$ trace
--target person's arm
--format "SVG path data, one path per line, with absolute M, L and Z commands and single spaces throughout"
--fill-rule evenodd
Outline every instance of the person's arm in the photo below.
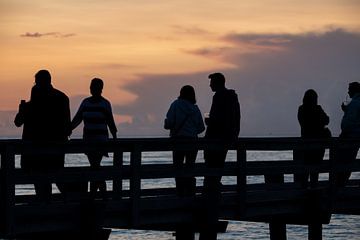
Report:
M 26 108 L 28 103 L 23 103 L 23 102 L 19 104 L 19 110 L 15 117 L 14 122 L 17 127 L 21 127 L 24 124 L 25 120 L 25 114 Z
M 241 115 L 240 106 L 237 95 L 236 94 L 234 103 L 235 107 L 234 105 L 235 121 L 235 137 L 237 138 L 239 135 L 240 131 L 240 127 Z
M 301 105 L 298 109 L 297 118 L 299 123 L 302 128 L 304 124 L 303 110 Z
M 168 130 L 174 128 L 175 126 L 175 120 L 176 116 L 175 111 L 175 103 L 172 103 L 170 106 L 170 107 L 166 115 L 166 117 L 164 121 L 164 128 Z
M 196 116 L 196 120 L 197 126 L 196 125 L 197 130 L 197 134 L 198 134 L 202 133 L 205 129 L 205 127 L 204 123 L 200 109 L 196 106 L 197 108 Z
M 73 130 L 83 121 L 83 118 L 84 100 L 80 105 L 78 110 L 71 122 L 70 127 L 71 125 L 70 129 Z
M 324 126 L 328 125 L 330 121 L 329 117 L 321 107 L 320 105 L 321 118 L 321 122 L 322 126 Z
M 66 137 L 68 137 L 70 136 L 72 132 L 71 123 L 71 117 L 70 108 L 69 99 L 70 98 L 66 97 L 64 108 L 64 113 L 65 127 L 65 131 Z
M 110 132 L 112 135 L 113 139 L 116 139 L 117 137 L 117 129 L 114 119 L 112 111 L 112 108 L 110 102 L 108 102 L 107 107 L 108 113 L 106 117 L 107 117 L 107 124 L 109 128 Z

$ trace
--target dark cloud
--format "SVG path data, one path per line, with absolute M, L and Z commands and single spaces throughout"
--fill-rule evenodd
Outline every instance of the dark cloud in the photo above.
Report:
M 189 50 L 183 50 L 183 52 L 196 55 L 207 57 L 217 58 L 221 58 L 229 53 L 229 51 L 231 51 L 234 49 L 231 47 L 207 47 L 205 48 Z
M 206 95 L 207 89 L 202 86 L 202 82 L 206 84 L 207 81 L 202 74 L 194 74 L 190 76 L 185 74 L 183 75 L 178 74 L 176 75 L 145 75 L 139 76 L 142 80 L 137 84 L 130 84 L 126 86 L 126 89 L 137 94 L 139 97 L 137 101 L 132 104 L 125 106 L 113 105 L 113 112 L 123 115 L 129 115 L 133 116 L 133 123 L 120 124 L 119 134 L 128 135 L 154 135 L 152 136 L 166 135 L 167 133 L 162 127 L 163 125 L 164 115 L 168 109 L 169 104 L 179 95 L 179 91 L 182 85 L 189 84 L 193 85 L 197 89 L 202 89 Z
M 213 69 L 224 72 L 227 78 L 227 86 L 236 90 L 240 99 L 242 111 L 242 136 L 266 136 L 270 135 L 283 136 L 298 136 L 300 132 L 297 120 L 297 109 L 301 103 L 304 92 L 311 87 L 319 93 L 319 102 L 330 117 L 331 121 L 330 126 L 335 136 L 339 133 L 339 127 L 342 114 L 339 106 L 346 96 L 348 83 L 360 79 L 360 35 L 339 29 L 333 29 L 324 33 L 311 33 L 298 35 L 280 34 L 232 34 L 223 37 L 230 43 L 224 49 L 231 47 L 233 51 L 227 50 L 223 53 L 219 53 L 225 61 L 241 67 L 229 69 Z M 212 95 L 208 86 L 207 76 L 209 72 L 175 75 L 146 75 L 140 76 L 142 80 L 130 84 L 125 88 L 139 96 L 134 104 L 127 106 L 115 106 L 113 111 L 123 114 L 128 114 L 134 116 L 134 124 L 120 125 L 120 134 L 133 135 L 137 133 L 143 135 L 153 135 L 166 134 L 167 132 L 162 129 L 164 116 L 170 104 L 178 95 L 180 87 L 188 83 L 195 87 L 197 94 L 199 106 L 203 112 L 209 111 Z M 276 46 L 276 48 L 263 48 L 263 51 L 247 52 L 237 51 L 237 47 L 242 48 L 244 42 L 251 43 L 260 47 Z M 209 53 L 203 52 L 203 57 L 209 57 Z
M 37 32 L 31 33 L 32 32 L 27 32 L 24 34 L 19 35 L 22 37 L 34 38 L 38 38 L 50 36 L 58 38 L 66 38 L 76 36 L 76 34 L 72 33 L 64 34 L 59 32 L 55 32 L 41 33 Z

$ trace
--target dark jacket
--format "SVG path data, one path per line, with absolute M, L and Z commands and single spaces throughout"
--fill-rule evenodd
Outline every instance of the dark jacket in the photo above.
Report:
M 32 89 L 31 100 L 20 107 L 19 111 L 15 118 L 15 125 L 19 127 L 24 125 L 23 132 L 23 140 L 40 141 L 66 141 L 70 133 L 70 110 L 68 97 L 60 91 L 52 87 L 45 92 L 40 92 L 34 88 Z
M 301 105 L 298 110 L 298 120 L 300 124 L 301 128 L 301 136 L 307 138 L 319 138 L 326 137 L 325 126 L 329 124 L 329 118 L 320 105 L 316 105 L 312 106 Z
M 213 97 L 211 109 L 210 110 L 209 119 L 207 122 L 207 128 L 205 136 L 207 138 L 212 138 L 230 140 L 236 139 L 238 137 L 240 130 L 240 107 L 237 95 L 234 90 L 224 88 L 224 89 L 216 91 Z

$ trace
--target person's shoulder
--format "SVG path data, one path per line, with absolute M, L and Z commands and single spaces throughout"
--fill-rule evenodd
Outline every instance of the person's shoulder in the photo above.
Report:
M 84 98 L 82 101 L 83 104 L 86 104 L 91 102 L 91 96 Z
M 171 105 L 174 106 L 180 105 L 184 104 L 184 100 L 180 99 L 176 98 L 178 99 L 176 99 L 173 101 L 172 101 Z
M 325 112 L 324 111 L 321 105 L 316 105 L 317 110 L 321 112 Z
M 357 104 L 355 105 L 359 105 L 360 103 L 360 94 L 356 94 L 352 99 L 350 102 L 350 104 L 353 102 Z
M 60 97 L 65 99 L 69 99 L 67 95 L 63 92 L 55 88 L 53 88 L 53 92 L 55 96 Z
M 231 101 L 238 101 L 238 96 L 235 90 L 233 89 L 226 89 L 225 93 Z
M 106 104 L 109 105 L 111 105 L 110 101 L 104 97 L 102 95 L 101 97 L 101 101 Z
M 233 89 L 226 89 L 226 93 L 230 95 L 237 96 L 237 94 L 235 90 Z

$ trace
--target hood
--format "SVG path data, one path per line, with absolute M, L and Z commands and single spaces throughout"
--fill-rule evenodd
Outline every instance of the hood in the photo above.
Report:
M 196 111 L 197 109 L 196 105 L 189 102 L 189 101 L 181 99 L 177 99 L 176 104 L 179 111 L 182 112 L 187 115 L 188 114 L 190 114 Z

